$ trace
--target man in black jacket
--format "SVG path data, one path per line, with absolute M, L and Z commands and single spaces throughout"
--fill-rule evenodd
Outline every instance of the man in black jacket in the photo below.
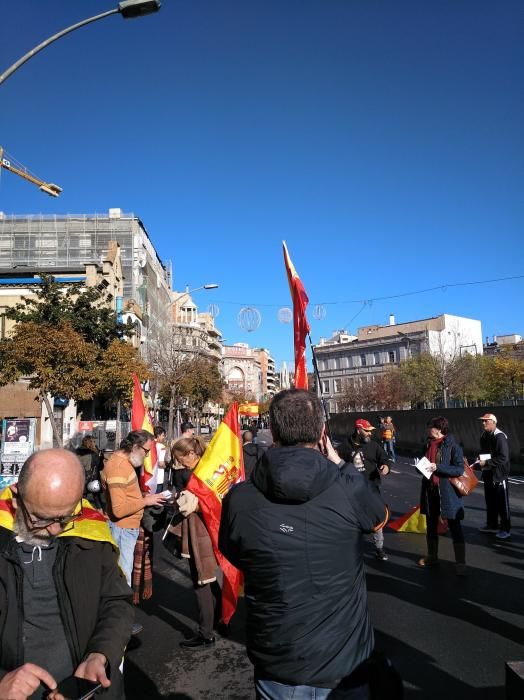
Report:
M 125 646 L 129 639 L 134 612 L 130 603 L 131 591 L 117 565 L 117 554 L 105 518 L 81 498 L 84 485 L 84 471 L 76 456 L 69 451 L 54 449 L 35 453 L 23 466 L 18 483 L 0 494 L 0 698 L 12 700 L 41 700 L 47 689 L 54 690 L 59 682 L 70 675 L 98 682 L 108 690 L 105 698 L 124 699 L 122 676 L 119 669 Z
M 245 473 L 245 479 L 248 480 L 256 467 L 264 452 L 263 449 L 253 442 L 253 434 L 251 430 L 247 430 L 242 433 L 244 467 Z
M 375 644 L 368 611 L 361 543 L 362 533 L 382 527 L 387 519 L 387 511 L 377 491 L 360 474 L 342 475 L 339 468 L 343 464 L 326 438 L 321 405 L 317 398 L 306 390 L 287 390 L 275 395 L 270 406 L 270 426 L 275 445 L 266 452 L 250 480 L 234 487 L 224 499 L 219 539 L 220 551 L 244 573 L 247 611 L 247 651 L 255 669 L 255 687 L 260 700 L 289 697 L 291 693 L 307 692 L 319 699 L 336 696 L 351 699 L 368 698 L 367 663 Z
M 390 473 L 391 460 L 381 445 L 372 438 L 372 433 L 375 429 L 370 422 L 362 418 L 355 420 L 355 429 L 352 435 L 340 446 L 339 450 L 341 457 L 358 471 L 366 475 L 376 489 L 380 491 L 381 476 L 385 476 Z M 388 557 L 384 550 L 384 538 L 382 530 L 373 533 L 373 539 L 375 547 L 375 556 L 382 561 L 387 561 Z M 352 469 L 349 465 L 343 470 Z
M 510 473 L 510 464 L 508 440 L 506 435 L 497 426 L 497 417 L 493 414 L 488 413 L 479 418 L 483 424 L 484 430 L 480 439 L 480 448 L 481 454 L 479 464 L 482 470 L 486 507 L 486 515 L 487 519 L 486 526 L 479 530 L 484 533 L 496 533 L 497 540 L 505 540 L 511 537 L 511 528 L 509 504 L 508 478 Z

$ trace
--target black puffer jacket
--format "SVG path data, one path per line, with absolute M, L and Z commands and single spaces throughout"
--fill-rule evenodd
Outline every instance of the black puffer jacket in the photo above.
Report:
M 125 646 L 129 640 L 134 613 L 131 603 L 131 591 L 117 565 L 117 556 L 110 542 L 100 542 L 74 537 L 58 538 L 58 554 L 53 571 L 65 633 L 75 668 L 88 653 L 97 652 L 104 654 L 110 663 L 112 685 L 104 695 L 105 700 L 124 700 L 123 680 L 119 668 Z M 0 677 L 23 664 L 22 630 L 23 614 L 21 609 L 22 573 L 14 548 L 14 537 L 11 531 L 0 526 Z
M 373 634 L 369 616 L 361 547 L 362 532 L 369 532 L 385 519 L 386 509 L 376 490 L 359 474 L 343 476 L 335 465 L 314 449 L 298 447 L 284 447 L 267 450 L 250 481 L 235 486 L 223 501 L 219 546 L 224 555 L 244 573 L 247 610 L 247 644 L 248 654 L 259 677 L 272 679 L 288 684 L 333 687 L 370 656 L 373 646 Z

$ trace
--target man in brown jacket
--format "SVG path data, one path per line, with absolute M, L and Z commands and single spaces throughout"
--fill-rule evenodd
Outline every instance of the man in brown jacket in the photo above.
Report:
M 143 496 L 141 492 L 136 470 L 141 468 L 146 457 L 149 453 L 154 439 L 152 434 L 145 430 L 131 431 L 120 445 L 120 449 L 113 453 L 107 462 L 102 473 L 102 479 L 104 486 L 107 490 L 107 513 L 110 520 L 110 526 L 113 537 L 119 548 L 120 556 L 119 563 L 126 577 L 127 583 L 131 585 L 134 549 L 138 538 L 140 524 L 145 507 L 163 504 L 166 499 L 160 494 L 150 494 Z

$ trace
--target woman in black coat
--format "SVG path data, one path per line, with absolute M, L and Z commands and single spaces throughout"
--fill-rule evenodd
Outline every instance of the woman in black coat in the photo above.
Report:
M 432 464 L 432 475 L 430 479 L 423 477 L 421 493 L 421 513 L 426 515 L 427 527 L 427 540 L 428 554 L 417 562 L 423 568 L 438 565 L 438 527 L 440 518 L 447 519 L 453 542 L 457 575 L 466 575 L 465 556 L 465 542 L 461 522 L 464 516 L 462 498 L 450 482 L 450 477 L 457 477 L 462 475 L 464 471 L 463 451 L 449 431 L 448 420 L 444 417 L 435 417 L 428 424 L 428 438 L 425 455 Z

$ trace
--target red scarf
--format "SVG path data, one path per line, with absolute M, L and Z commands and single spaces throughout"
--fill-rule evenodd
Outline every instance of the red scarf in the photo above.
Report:
M 429 440 L 426 452 L 426 456 L 429 461 L 436 464 L 437 454 L 441 444 L 445 438 L 445 436 L 441 437 L 443 438 Z M 440 479 L 434 472 L 431 477 L 431 481 L 432 485 L 439 486 Z

